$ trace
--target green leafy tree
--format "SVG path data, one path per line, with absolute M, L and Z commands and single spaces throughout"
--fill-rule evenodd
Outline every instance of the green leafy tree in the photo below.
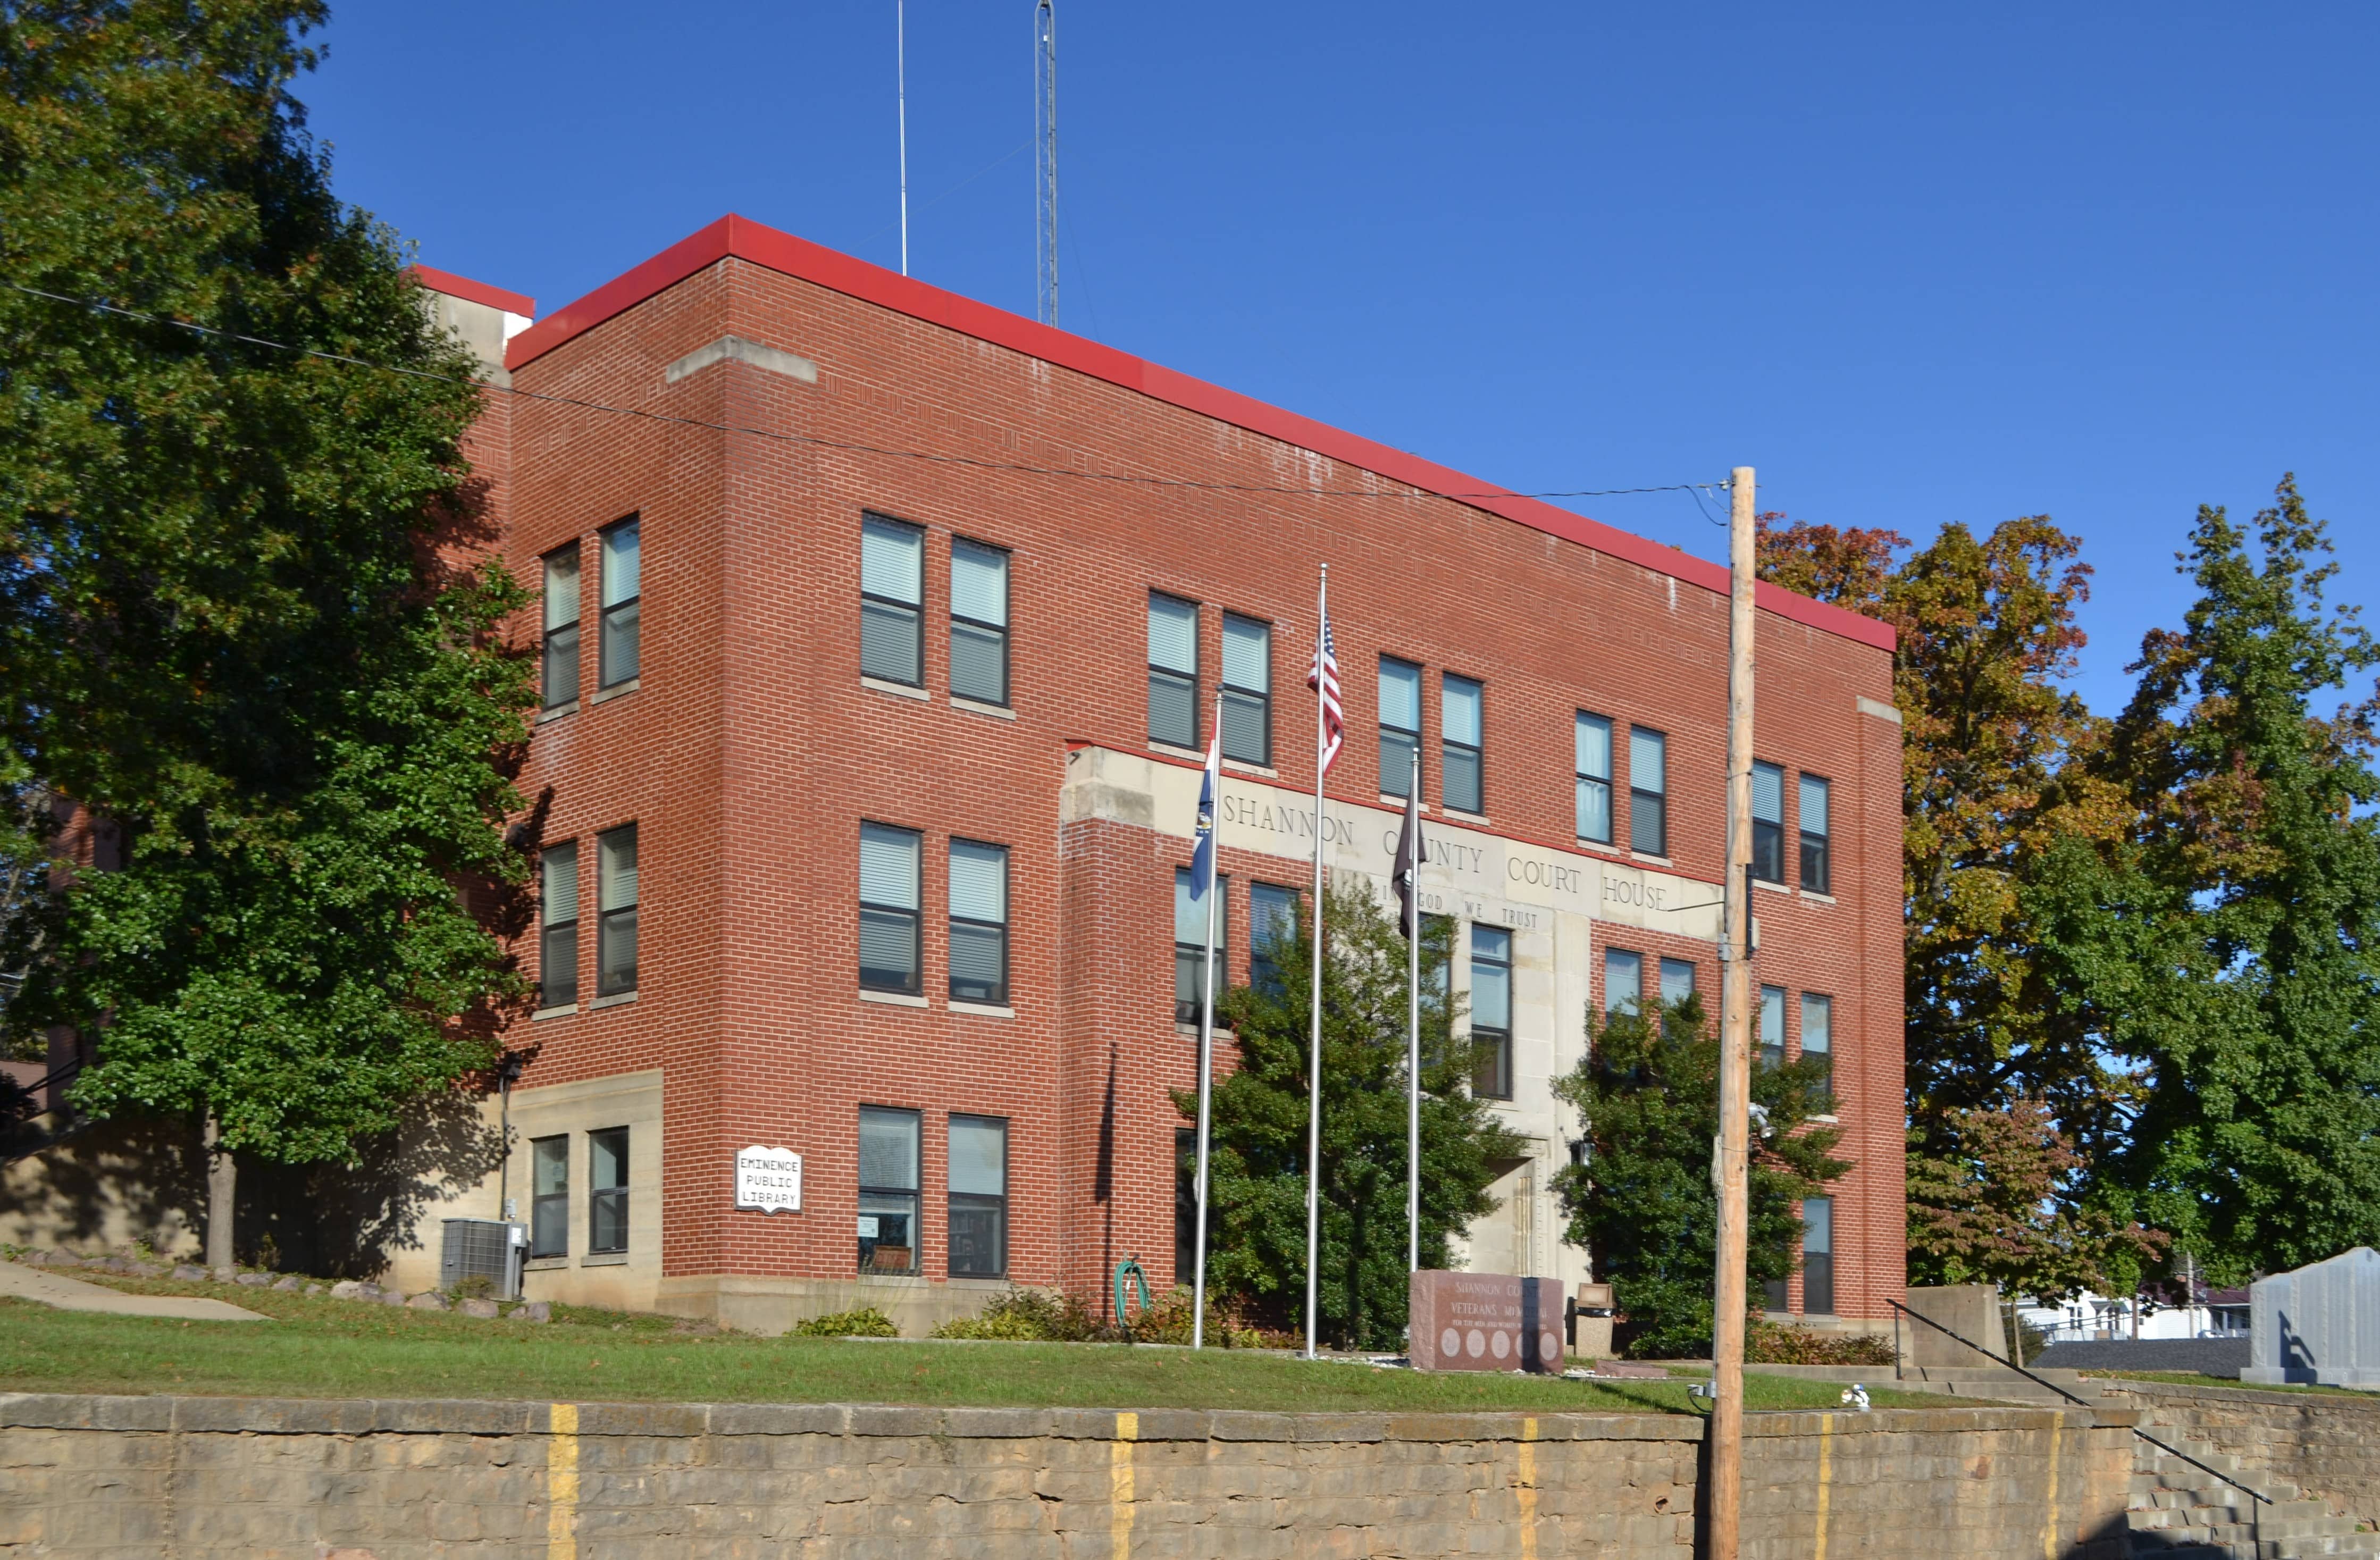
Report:
M 209 1255 L 229 1261 L 230 1151 L 294 1163 L 353 1158 L 358 1143 L 491 1055 L 467 1016 L 517 985 L 456 890 L 519 877 L 501 824 L 516 802 L 496 757 L 524 738 L 528 670 L 496 636 L 523 595 L 493 563 L 482 565 L 461 440 L 479 405 L 469 358 L 430 324 L 392 235 L 335 199 L 289 85 L 315 58 L 301 41 L 326 15 L 315 0 L 23 0 L 0 6 L 0 276 L 55 297 L 0 289 L 0 782 L 15 796 L 43 786 L 121 840 L 122 869 L 57 877 L 9 930 L 26 981 L 6 1016 L 18 1032 L 67 1023 L 96 1046 L 74 1096 L 85 1110 L 187 1113 L 214 1146 Z M 21 809 L 0 855 L 19 862 L 54 850 L 49 809 Z M 253 337 L 412 369 L 407 376 L 273 349 Z M 113 315 L 57 298 L 101 301 L 141 317 Z
M 1333 884 L 1327 893 L 1324 972 L 1318 1326 L 1327 1339 L 1356 1348 L 1401 1348 L 1407 1318 L 1407 949 L 1393 923 L 1362 883 Z M 1278 1319 L 1302 1318 L 1305 1276 L 1306 1164 L 1312 965 L 1311 929 L 1301 902 L 1295 930 L 1270 949 L 1278 983 L 1232 989 L 1218 1002 L 1219 1021 L 1236 1032 L 1235 1068 L 1212 1092 L 1209 1285 Z M 1422 958 L 1421 1264 L 1445 1268 L 1453 1239 L 1497 1204 L 1487 1189 L 1526 1148 L 1468 1089 L 1470 1047 L 1451 1034 L 1455 1005 L 1446 994 L 1447 948 L 1426 935 Z M 1184 1119 L 1196 1122 L 1196 1093 L 1174 1094 Z
M 2365 679 L 2380 652 L 2350 608 L 2330 608 L 2327 526 L 2310 516 L 2293 480 L 2283 478 L 2274 505 L 2241 527 L 2220 508 L 2202 507 L 2180 564 L 2200 591 L 2179 631 L 2155 630 L 2144 640 L 2135 696 L 2117 723 L 2102 768 L 2124 788 L 2138 818 L 2137 845 L 2114 870 L 2079 878 L 2068 899 L 2077 927 L 2113 926 L 2074 971 L 2076 984 L 2145 1082 L 2145 1097 L 2115 1171 L 2217 1282 L 2321 1259 L 2354 1244 L 2380 1242 L 2380 779 L 2372 767 L 2376 701 Z M 2349 699 L 2325 715 L 2314 706 L 2343 688 Z
M 1711 1177 L 1714 1143 L 1718 1133 L 1718 1077 L 1720 1042 L 1695 995 L 1649 1011 L 1625 1010 L 1588 1022 L 1589 1049 L 1574 1071 L 1555 1082 L 1555 1093 L 1583 1118 L 1587 1149 L 1585 1163 L 1564 1168 L 1554 1183 L 1569 1217 L 1568 1240 L 1587 1248 L 1633 1334 L 1632 1352 L 1656 1358 L 1707 1354 L 1713 1336 L 1717 1201 Z M 1749 1178 L 1747 1281 L 1752 1287 L 1789 1277 L 1796 1266 L 1802 1222 L 1794 1205 L 1844 1174 L 1850 1162 L 1831 1156 L 1841 1130 L 1814 1120 L 1832 1107 L 1827 1060 L 1804 1058 L 1755 1068 L 1751 1082 L 1755 1131 Z
M 1896 628 L 1895 697 L 1903 720 L 1905 957 L 1904 1007 L 1912 1276 L 1925 1282 L 1976 1270 L 1974 1215 L 1997 1220 L 1995 1278 L 2029 1290 L 2062 1292 L 2081 1269 L 2115 1280 L 2136 1266 L 2143 1246 L 2129 1196 L 2096 1172 L 2125 1143 L 2141 1082 L 2110 1045 L 2106 1011 L 2080 997 L 2072 963 L 2106 949 L 2108 926 L 2079 925 L 2070 914 L 2073 876 L 2119 870 L 2133 816 L 2121 788 L 2099 769 L 2110 728 L 2062 685 L 2085 641 L 2076 617 L 2090 585 L 2079 541 L 2040 515 L 2007 521 L 1983 536 L 1954 523 L 1915 551 L 1898 532 L 1785 523 L 1765 515 L 1760 548 L 1763 576 L 1876 617 Z M 2040 1131 L 2010 1132 L 1999 1118 L 2030 1100 L 2046 1114 L 2023 1117 Z M 2022 1187 L 2047 1200 L 2022 1220 Z M 2078 1159 L 2045 1178 L 2042 1165 L 2062 1154 Z
M 1995 1108 L 1958 1107 L 1937 1126 L 1935 1152 L 1912 1156 L 1909 1172 L 1910 1277 L 1922 1284 L 1992 1283 L 2008 1292 L 2058 1300 L 2088 1289 L 2118 1294 L 2134 1288 L 2143 1266 L 2156 1260 L 2168 1245 L 2166 1236 L 2142 1227 L 2075 1186 L 2086 1165 L 2042 1101 L 2019 1095 Z

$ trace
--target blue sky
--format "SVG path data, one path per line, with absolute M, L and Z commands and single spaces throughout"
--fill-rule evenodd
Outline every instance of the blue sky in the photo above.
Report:
M 2142 633 L 2187 605 L 2169 558 L 2200 502 L 2252 513 L 2292 468 L 2341 550 L 2335 599 L 2363 600 L 2380 572 L 2374 491 L 2352 488 L 2375 429 L 2375 58 L 2380 8 L 2340 5 L 1924 7 L 1293 5 L 1242 10 L 1060 0 L 1063 325 L 1084 334 L 1525 491 L 1710 480 L 1739 462 L 1759 467 L 1764 504 L 1800 518 L 1932 532 L 2041 512 L 2082 536 L 2097 573 L 2081 691 L 2112 712 Z M 595 0 L 386 0 L 335 14 L 324 69 L 301 86 L 343 193 L 419 242 L 422 260 L 560 305 L 730 210 L 891 266 L 898 261 L 892 0 L 750 0 L 676 8 Z M 1029 314 L 1033 306 L 1031 0 L 909 0 L 911 272 L 939 285 Z M 1578 502 L 1594 516 L 1715 558 L 1724 540 L 1683 494 Z

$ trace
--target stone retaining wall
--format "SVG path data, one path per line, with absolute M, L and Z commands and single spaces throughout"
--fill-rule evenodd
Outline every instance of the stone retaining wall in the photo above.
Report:
M 2254 1470 L 2266 1471 L 2297 1484 L 2309 1497 L 2325 1500 L 2335 1514 L 2380 1526 L 2380 1397 L 2367 1398 L 2341 1394 L 2266 1391 L 2107 1379 L 2098 1385 L 2140 1407 L 2153 1432 L 2170 1441 L 2174 1433 L 2208 1443 Z
M 844 1560 L 1129 1560 L 1214 1555 L 1241 1560 L 1320 1556 L 1598 1556 L 1612 1560 L 1692 1560 L 1702 1421 L 1671 1415 L 1283 1415 L 1235 1412 L 276 1400 L 0 1396 L 0 1554 L 120 1560 L 736 1560 L 765 1555 Z M 2119 1555 L 2131 1453 L 2125 1418 L 2014 1408 L 1749 1416 L 1743 1560 L 1934 1560 L 2019 1554 L 2093 1560 Z

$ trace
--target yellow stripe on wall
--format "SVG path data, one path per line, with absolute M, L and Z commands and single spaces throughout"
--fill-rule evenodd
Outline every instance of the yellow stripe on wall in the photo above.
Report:
M 1835 1415 L 1829 1413 L 1821 1413 L 1815 1505 L 1815 1526 L 1812 1551 L 1813 1560 L 1826 1560 L 1828 1552 L 1831 1473 L 1831 1438 Z
M 550 1406 L 550 1431 L 547 1474 L 549 1504 L 547 1560 L 577 1560 L 575 1520 L 579 1496 L 578 1411 L 575 1404 L 557 1403 Z
M 2042 1539 L 2045 1560 L 2058 1560 L 2060 1550 L 2058 1540 L 2059 1456 L 2063 1418 L 2063 1410 L 2053 1410 L 2049 1439 L 2046 1522 Z
M 1128 1560 L 1135 1517 L 1135 1471 L 1132 1448 L 1137 1434 L 1137 1413 L 1118 1412 L 1115 1422 L 1115 1438 L 1111 1449 L 1111 1554 L 1114 1560 Z
M 1532 1417 L 1523 1419 L 1517 1454 L 1518 1464 L 1516 1493 L 1519 1509 L 1520 1547 L 1523 1560 L 1537 1560 L 1536 1527 L 1538 1497 L 1534 1442 L 1537 1439 L 1538 1421 Z

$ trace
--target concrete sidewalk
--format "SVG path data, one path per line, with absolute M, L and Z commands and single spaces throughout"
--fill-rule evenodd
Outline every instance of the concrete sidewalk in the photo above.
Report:
M 203 1298 L 135 1295 L 11 1263 L 0 1263 L 0 1294 L 32 1300 L 63 1310 L 184 1320 L 255 1321 L 271 1319 L 225 1301 Z

